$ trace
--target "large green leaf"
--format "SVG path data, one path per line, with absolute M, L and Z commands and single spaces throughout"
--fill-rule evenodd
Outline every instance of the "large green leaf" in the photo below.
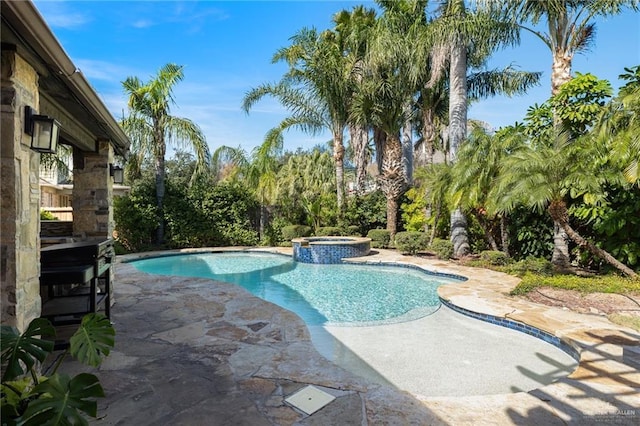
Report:
M 107 356 L 114 345 L 114 339 L 115 331 L 107 317 L 102 314 L 91 313 L 84 316 L 80 326 L 70 340 L 70 351 L 71 355 L 81 362 L 95 367 L 99 366 L 102 360 L 101 354 Z
M 38 336 L 55 336 L 55 330 L 49 320 L 42 318 L 35 318 L 29 325 L 26 331 L 21 335 L 15 327 L 2 325 L 0 332 L 0 340 L 1 358 L 5 371 L 2 377 L 3 382 L 15 379 L 30 369 L 34 364 L 36 360 L 43 362 L 49 353 L 53 351 L 54 343 L 50 341 L 40 339 Z M 20 361 L 27 367 L 24 369 Z
M 88 425 L 87 421 L 80 412 L 83 412 L 93 417 L 97 416 L 97 403 L 89 398 L 104 397 L 104 392 L 96 376 L 86 373 L 82 373 L 72 378 L 65 374 L 56 374 L 34 388 L 33 394 L 39 394 L 39 398 L 30 402 L 25 413 L 17 420 L 18 424 L 28 426 L 55 425 Z

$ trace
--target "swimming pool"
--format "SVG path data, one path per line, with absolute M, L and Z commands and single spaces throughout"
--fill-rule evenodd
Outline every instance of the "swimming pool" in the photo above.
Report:
M 346 264 L 321 265 L 295 262 L 289 256 L 266 253 L 226 252 L 193 254 L 151 258 L 132 262 L 137 269 L 146 273 L 208 278 L 231 283 L 241 286 L 257 296 L 296 313 L 309 325 L 331 324 L 364 325 L 387 324 L 417 319 L 435 312 L 441 304 L 436 291 L 438 286 L 456 280 L 449 278 L 429 275 L 425 272 L 404 267 Z

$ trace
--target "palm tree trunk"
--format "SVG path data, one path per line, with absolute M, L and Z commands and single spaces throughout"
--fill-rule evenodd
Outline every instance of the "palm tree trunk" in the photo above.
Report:
M 404 175 L 402 146 L 398 136 L 386 134 L 386 138 L 383 146 L 381 158 L 381 169 L 378 181 L 387 201 L 387 229 L 393 238 L 397 230 L 397 220 L 398 200 L 404 192 L 406 188 L 406 179 Z
M 510 238 L 508 226 L 508 219 L 506 214 L 500 216 L 500 220 L 501 240 L 502 251 L 510 258 L 509 244 Z
M 467 105 L 467 81 L 466 77 L 467 65 L 466 47 L 460 40 L 452 47 L 450 59 L 450 74 L 449 133 L 450 153 L 451 163 L 455 162 L 457 151 L 460 145 L 466 137 Z M 466 228 L 467 222 L 461 209 L 457 207 L 451 214 L 451 240 L 454 246 L 454 257 L 461 257 L 467 254 L 470 250 L 470 246 Z
M 550 214 L 554 220 L 554 224 L 558 223 L 570 238 L 578 245 L 585 248 L 594 255 L 603 259 L 608 263 L 626 275 L 633 278 L 638 278 L 638 274 L 630 268 L 619 261 L 605 250 L 601 249 L 583 237 L 570 226 L 568 218 L 568 213 L 565 202 L 561 200 L 552 202 L 548 209 Z
M 553 52 L 552 74 L 551 78 L 552 96 L 557 94 L 561 85 L 571 80 L 572 57 L 561 50 Z
M 470 252 L 470 248 L 467 230 L 467 223 L 466 218 L 460 208 L 457 208 L 451 212 L 451 241 L 453 244 L 454 256 L 458 258 L 463 256 Z
M 368 163 L 367 153 L 368 137 L 368 133 L 365 127 L 361 126 L 353 125 L 349 129 L 353 150 L 354 160 L 356 171 L 356 182 L 355 186 L 357 195 L 359 196 L 363 195 L 365 190 L 366 170 Z
M 551 262 L 555 265 L 565 268 L 570 265 L 570 259 L 568 243 L 568 236 L 561 223 L 554 219 L 553 227 L 554 231 L 553 237 L 554 245 Z
M 435 125 L 434 120 L 434 114 L 432 110 L 428 108 L 422 108 L 422 134 L 423 140 L 424 160 L 424 164 L 428 165 L 433 164 L 434 150 L 434 144 L 436 137 Z
M 490 226 L 484 216 L 478 212 L 474 210 L 474 214 L 483 231 L 485 238 L 492 250 L 499 251 L 497 243 L 491 232 Z
M 333 154 L 336 172 L 336 189 L 338 213 L 338 219 L 342 219 L 342 213 L 344 209 L 344 153 L 343 134 L 337 131 L 334 135 Z
M 413 183 L 413 167 L 414 151 L 412 137 L 411 110 L 411 103 L 404 104 L 403 111 L 405 121 L 401 131 L 401 140 L 403 156 L 403 161 L 405 176 L 409 185 Z
M 156 202 L 158 213 L 158 226 L 156 232 L 156 244 L 164 244 L 164 206 L 163 208 L 165 192 L 165 160 L 166 146 L 164 138 L 164 134 L 160 125 L 156 124 L 154 131 L 154 137 L 157 144 L 155 147 L 156 152 L 155 159 L 155 175 L 156 197 Z

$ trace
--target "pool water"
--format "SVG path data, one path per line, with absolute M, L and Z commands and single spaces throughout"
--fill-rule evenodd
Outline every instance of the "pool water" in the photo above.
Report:
M 336 325 L 368 325 L 399 322 L 420 318 L 436 311 L 440 304 L 436 290 L 438 286 L 455 280 L 433 276 L 417 270 L 401 267 L 369 265 L 341 264 L 325 265 L 294 262 L 291 258 L 282 255 L 263 253 L 227 252 L 220 253 L 193 254 L 153 258 L 131 262 L 137 269 L 147 273 L 208 278 L 231 283 L 241 286 L 257 296 L 296 313 L 309 325 L 331 324 Z

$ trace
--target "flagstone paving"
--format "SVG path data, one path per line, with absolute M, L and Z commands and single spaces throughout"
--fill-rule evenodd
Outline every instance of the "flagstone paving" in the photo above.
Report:
M 449 262 L 404 256 L 392 251 L 381 250 L 357 261 L 411 263 L 435 271 L 466 276 L 468 281 L 440 286 L 439 295 L 453 304 L 472 311 L 508 318 L 535 326 L 563 339 L 581 351 L 579 368 L 568 377 L 533 391 L 499 395 L 460 397 L 423 397 L 391 387 L 370 382 L 331 363 L 315 350 L 305 324 L 294 314 L 250 294 L 238 286 L 204 279 L 148 275 L 121 261 L 135 256 L 120 256 L 116 266 L 115 295 L 112 318 L 117 333 L 115 348 L 102 365 L 93 372 L 99 377 L 107 396 L 99 401 L 99 418 L 92 424 L 111 425 L 305 425 L 491 425 L 640 424 L 640 373 L 632 364 L 633 352 L 624 350 L 640 344 L 640 336 L 632 330 L 611 323 L 602 316 L 577 313 L 509 297 L 508 293 L 517 283 L 517 278 L 493 271 L 459 266 Z M 311 416 L 288 405 L 284 400 L 310 384 L 337 398 Z M 87 371 L 86 367 L 70 362 L 63 367 L 69 372 Z

